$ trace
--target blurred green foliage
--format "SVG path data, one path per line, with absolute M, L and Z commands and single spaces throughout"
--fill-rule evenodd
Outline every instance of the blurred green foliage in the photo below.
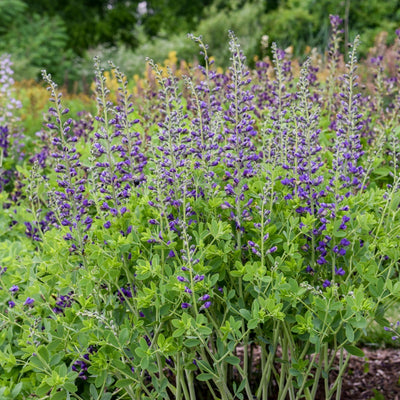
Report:
M 362 35 L 361 55 L 365 55 L 378 33 L 384 30 L 389 32 L 388 41 L 393 40 L 394 31 L 400 24 L 400 0 L 179 0 L 68 0 L 64 1 L 44 0 L 0 0 L 0 52 L 12 54 L 17 78 L 39 78 L 42 67 L 50 71 L 58 82 L 90 81 L 91 57 L 94 53 L 113 58 L 127 74 L 143 72 L 145 56 L 149 56 L 157 61 L 163 61 L 171 50 L 177 50 L 178 58 L 190 61 L 197 56 L 197 50 L 192 47 L 185 36 L 189 32 L 203 35 L 218 63 L 224 67 L 229 63 L 225 39 L 229 29 L 235 31 L 250 61 L 254 55 L 263 56 L 261 38 L 267 34 L 270 43 L 274 41 L 282 48 L 292 45 L 295 56 L 303 54 L 306 46 L 317 47 L 321 52 L 326 49 L 330 31 L 329 14 L 338 14 L 344 21 L 345 38 L 351 41 L 357 33 Z

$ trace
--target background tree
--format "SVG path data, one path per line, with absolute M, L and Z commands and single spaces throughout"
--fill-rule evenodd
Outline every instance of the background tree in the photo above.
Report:
M 185 35 L 189 32 L 204 36 L 204 41 L 210 44 L 210 54 L 215 55 L 219 65 L 225 67 L 230 60 L 226 50 L 227 31 L 234 29 L 249 60 L 255 55 L 262 55 L 260 40 L 263 35 L 268 35 L 270 43 L 275 41 L 282 49 L 292 44 L 295 56 L 303 55 L 306 46 L 317 47 L 322 53 L 326 47 L 330 30 L 329 14 L 337 14 L 345 20 L 345 36 L 350 42 L 358 32 L 362 38 L 361 57 L 372 46 L 377 33 L 383 30 L 389 32 L 388 41 L 394 40 L 394 32 L 400 23 L 400 0 L 179 0 L 64 0 L 0 0 L 0 53 L 11 53 L 17 78 L 39 78 L 41 68 L 47 68 L 58 82 L 79 79 L 91 70 L 92 56 L 97 53 L 104 59 L 112 58 L 128 74 L 143 72 L 145 56 L 149 56 L 159 62 L 167 58 L 170 51 L 175 50 L 179 58 L 191 61 L 197 54 L 197 47 L 189 43 Z

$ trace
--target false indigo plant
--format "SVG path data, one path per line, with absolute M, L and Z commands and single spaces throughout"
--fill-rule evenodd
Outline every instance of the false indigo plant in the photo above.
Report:
M 16 176 L 16 165 L 23 157 L 24 136 L 21 129 L 18 124 L 19 118 L 16 111 L 21 108 L 21 102 L 15 99 L 14 89 L 13 87 L 14 83 L 12 65 L 9 54 L 0 56 L 0 193 L 7 187 L 8 191 L 11 191 L 13 186 L 12 183 Z
M 118 68 L 113 68 L 119 84 L 119 104 L 114 107 L 108 98 L 109 90 L 106 86 L 106 80 L 97 57 L 95 61 L 96 83 L 96 98 L 98 106 L 98 114 L 95 118 L 98 122 L 98 128 L 94 135 L 93 154 L 97 161 L 95 162 L 97 183 L 93 192 L 96 196 L 97 187 L 101 195 L 98 199 L 101 204 L 101 209 L 106 211 L 107 215 L 116 216 L 120 213 L 126 213 L 125 204 L 135 186 L 139 185 L 144 179 L 143 168 L 146 164 L 146 158 L 142 152 L 140 134 L 134 130 L 134 125 L 138 123 L 138 119 L 129 119 L 134 110 L 127 89 L 127 80 Z M 108 229 L 111 223 L 108 219 L 103 226 Z
M 54 169 L 58 177 L 57 181 L 58 189 L 54 191 L 57 200 L 53 211 L 57 217 L 60 226 L 66 227 L 68 230 L 64 236 L 64 240 L 70 242 L 70 252 L 76 252 L 83 256 L 85 243 L 88 237 L 86 232 L 91 228 L 92 220 L 88 213 L 89 209 L 93 201 L 86 198 L 86 179 L 84 169 L 80 160 L 80 154 L 77 150 L 76 145 L 78 138 L 71 129 L 72 122 L 71 118 L 65 119 L 70 110 L 63 106 L 61 101 L 62 95 L 58 90 L 56 85 L 51 79 L 51 75 L 43 71 L 42 75 L 45 82 L 49 85 L 48 89 L 51 95 L 50 100 L 53 104 L 49 109 L 49 113 L 52 119 L 47 125 L 48 129 L 53 132 L 52 143 L 54 149 L 51 155 L 55 161 Z
M 43 74 L 50 91 L 52 104 L 46 126 L 52 141 L 47 150 L 32 158 L 18 205 L 8 211 L 15 215 L 14 235 L 0 242 L 0 360 L 0 387 L 2 399 L 22 399 L 34 394 L 40 398 L 177 399 L 313 399 L 320 390 L 327 399 L 340 398 L 342 379 L 351 356 L 363 356 L 356 344 L 372 319 L 386 327 L 385 308 L 399 298 L 398 265 L 400 254 L 395 242 L 400 236 L 399 211 L 399 145 L 396 105 L 384 111 L 381 95 L 389 88 L 383 84 L 367 95 L 358 90 L 356 40 L 344 71 L 339 62 L 339 17 L 331 17 L 333 31 L 328 60 L 329 78 L 325 88 L 310 60 L 304 62 L 298 77 L 285 53 L 273 44 L 274 75 L 269 75 L 268 60 L 259 63 L 257 73 L 251 74 L 234 33 L 228 33 L 232 67 L 224 73 L 216 72 L 201 38 L 191 37 L 200 47 L 205 62 L 180 81 L 178 76 L 149 60 L 152 72 L 151 93 L 144 100 L 131 98 L 131 85 L 117 67 L 110 65 L 120 89 L 111 97 L 98 58 L 95 62 L 97 115 L 75 123 L 50 75 Z M 10 138 L 8 124 L 2 123 L 1 147 L 8 158 Z M 390 96 L 398 95 L 398 81 L 391 80 Z M 369 163 L 384 169 L 380 178 Z M 386 70 L 380 69 L 384 83 Z M 262 356 L 253 357 L 256 348 Z

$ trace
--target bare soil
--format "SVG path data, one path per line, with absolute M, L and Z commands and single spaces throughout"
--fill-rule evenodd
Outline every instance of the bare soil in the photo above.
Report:
M 399 382 L 400 376 L 400 349 L 379 349 L 373 350 L 369 348 L 362 348 L 365 354 L 365 358 L 352 357 L 343 380 L 342 387 L 342 394 L 341 399 L 346 400 L 400 400 L 400 386 Z

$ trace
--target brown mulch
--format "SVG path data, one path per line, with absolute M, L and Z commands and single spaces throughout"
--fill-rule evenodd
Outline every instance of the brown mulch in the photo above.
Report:
M 365 357 L 359 357 L 351 356 L 346 372 L 343 377 L 342 382 L 341 400 L 400 400 L 400 348 L 375 349 L 370 347 L 362 347 Z M 325 396 L 322 384 L 314 400 L 325 400 Z M 257 348 L 254 354 L 256 363 L 259 362 L 259 352 Z M 238 352 L 241 357 L 241 349 Z
M 399 382 L 400 376 L 400 349 L 379 349 L 373 350 L 369 348 L 362 348 L 365 354 L 365 358 L 352 357 L 342 382 L 342 394 L 341 399 L 346 400 L 400 400 L 400 386 Z
M 343 377 L 342 382 L 341 400 L 400 400 L 400 348 L 376 349 L 369 347 L 362 347 L 365 357 L 359 357 L 351 356 L 347 369 Z M 322 380 L 321 385 L 314 400 L 326 400 Z M 258 364 L 260 360 L 260 353 L 258 348 L 254 348 L 253 361 L 254 365 Z M 237 348 L 238 356 L 242 358 L 243 354 L 243 348 Z M 199 392 L 199 399 L 206 400 L 211 399 L 208 396 L 202 397 Z M 204 387 L 204 396 L 207 391 L 207 387 Z M 274 393 L 271 393 L 271 399 L 274 399 Z M 332 373 L 334 379 L 335 367 Z

